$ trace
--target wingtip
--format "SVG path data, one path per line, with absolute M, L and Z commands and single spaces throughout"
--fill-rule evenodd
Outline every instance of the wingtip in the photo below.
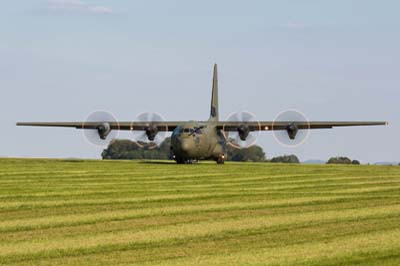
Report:
M 30 126 L 30 123 L 24 122 L 18 122 L 17 121 L 16 126 Z

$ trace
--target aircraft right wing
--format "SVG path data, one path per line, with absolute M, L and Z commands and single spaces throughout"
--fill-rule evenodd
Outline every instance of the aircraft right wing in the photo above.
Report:
M 133 131 L 137 130 L 138 131 L 145 130 L 149 125 L 157 127 L 158 131 L 173 131 L 177 126 L 184 122 L 174 121 L 163 121 L 157 122 L 159 121 L 145 122 L 126 122 L 104 121 L 97 122 L 18 122 L 16 126 L 24 126 L 47 127 L 66 127 L 80 129 L 98 129 L 98 127 L 105 125 L 109 126 L 111 130 L 129 130 Z

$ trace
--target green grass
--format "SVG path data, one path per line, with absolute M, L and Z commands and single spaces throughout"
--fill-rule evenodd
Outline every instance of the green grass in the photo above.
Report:
M 194 165 L 179 165 L 161 162 L 45 160 L 37 159 L 0 159 L 0 265 L 7 265 L 209 265 L 400 265 L 400 167 L 389 166 L 286 165 L 259 163 L 229 163 L 223 166 L 212 163 L 202 163 Z

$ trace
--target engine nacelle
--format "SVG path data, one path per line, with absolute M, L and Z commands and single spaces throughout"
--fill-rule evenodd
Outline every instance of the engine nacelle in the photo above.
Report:
M 153 141 L 154 141 L 155 138 L 158 132 L 158 130 L 157 126 L 153 125 L 151 125 L 146 127 L 145 132 L 148 138 L 148 140 Z
M 97 129 L 100 139 L 105 140 L 111 131 L 111 127 L 109 123 L 103 123 L 95 128 Z
M 244 125 L 240 125 L 237 129 L 237 131 L 241 140 L 244 141 L 246 140 L 250 132 L 250 130 L 248 126 Z
M 286 130 L 290 139 L 293 140 L 295 139 L 298 132 L 298 126 L 293 123 L 289 124 L 286 128 Z

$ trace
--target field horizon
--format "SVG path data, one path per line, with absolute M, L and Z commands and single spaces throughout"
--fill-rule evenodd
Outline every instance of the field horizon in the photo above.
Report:
M 253 163 L 239 163 L 229 162 L 224 165 L 217 165 L 213 162 L 202 162 L 191 165 L 178 165 L 171 161 L 129 161 L 70 159 L 39 159 L 1 158 L 0 163 L 0 265 L 128 265 L 132 264 L 149 265 L 400 265 L 400 166 L 352 165 L 332 165 Z

